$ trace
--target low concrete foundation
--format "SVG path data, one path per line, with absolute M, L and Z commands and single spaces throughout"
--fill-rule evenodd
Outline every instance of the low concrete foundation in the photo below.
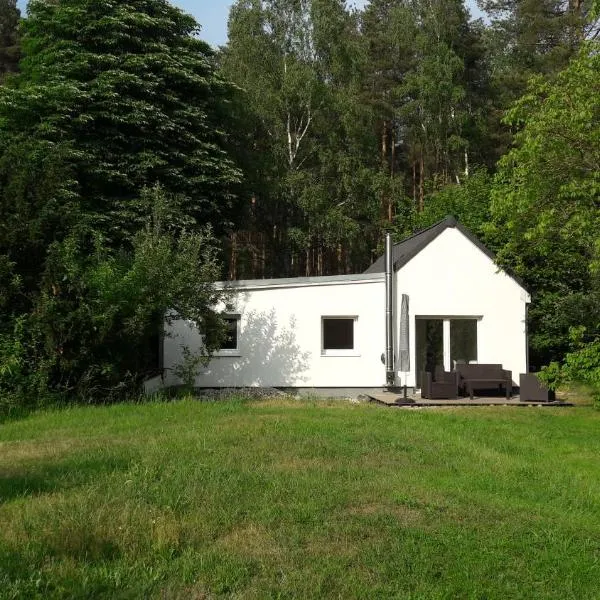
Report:
M 250 396 L 263 397 L 271 395 L 275 396 L 284 394 L 309 398 L 316 397 L 325 399 L 330 398 L 348 398 L 371 397 L 389 392 L 389 388 L 382 385 L 381 387 L 348 387 L 344 388 L 336 387 L 285 387 L 272 388 L 250 387 L 242 388 L 218 387 L 194 388 L 194 393 L 200 396 L 213 395 L 224 397 L 228 394 L 237 395 L 241 394 Z M 145 382 L 144 391 L 147 396 L 163 391 L 167 392 L 177 390 L 180 386 L 169 388 L 163 387 L 161 378 L 154 378 Z M 414 388 L 407 388 L 407 398 L 415 398 Z M 397 394 L 403 397 L 403 388 L 397 388 Z
M 340 388 L 338 387 L 306 387 L 284 388 L 278 388 L 283 392 L 292 395 L 304 397 L 335 398 L 357 398 L 361 396 L 371 396 L 374 394 L 380 394 L 385 392 L 386 388 L 383 386 L 379 388 L 355 387 Z

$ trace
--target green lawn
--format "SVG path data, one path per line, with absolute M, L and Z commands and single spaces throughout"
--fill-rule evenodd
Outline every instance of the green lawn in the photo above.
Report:
M 600 413 L 588 407 L 400 410 L 341 402 L 279 401 L 211 403 L 189 401 L 50 411 L 0 425 L 0 598 L 8 598 L 349 598 L 600 599 Z

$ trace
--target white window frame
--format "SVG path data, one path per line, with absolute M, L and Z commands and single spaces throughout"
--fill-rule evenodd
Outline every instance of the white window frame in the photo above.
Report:
M 223 314 L 222 317 L 227 320 L 235 320 L 236 324 L 236 348 L 222 348 L 215 352 L 213 356 L 218 357 L 230 357 L 241 356 L 240 346 L 241 326 L 241 314 L 231 314 Z
M 320 341 L 321 351 L 321 357 L 328 357 L 334 356 L 338 357 L 354 357 L 361 356 L 357 348 L 358 336 L 358 315 L 322 315 L 320 323 L 321 343 Z M 340 320 L 353 320 L 353 349 L 324 349 L 324 320 L 333 320 L 335 319 Z

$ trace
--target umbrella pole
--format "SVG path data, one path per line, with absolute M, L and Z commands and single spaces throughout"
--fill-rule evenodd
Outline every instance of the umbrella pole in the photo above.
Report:
M 409 298 L 407 294 L 402 294 L 401 308 L 400 313 L 400 370 L 404 373 L 403 390 L 404 399 L 407 400 L 407 389 L 408 373 L 410 369 L 409 338 Z

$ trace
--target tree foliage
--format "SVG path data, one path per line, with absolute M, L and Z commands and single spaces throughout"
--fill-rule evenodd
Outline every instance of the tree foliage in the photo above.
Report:
M 486 10 L 491 22 L 483 31 L 483 36 L 490 81 L 486 115 L 490 148 L 496 161 L 509 150 L 514 130 L 502 123 L 505 111 L 526 92 L 529 79 L 534 76 L 552 77 L 566 67 L 571 58 L 576 55 L 582 41 L 596 29 L 595 19 L 590 14 L 590 0 L 479 0 L 479 5 Z
M 221 296 L 209 283 L 221 277 L 216 242 L 206 225 L 223 232 L 231 216 L 233 192 L 241 175 L 229 157 L 227 125 L 233 88 L 217 74 L 211 50 L 197 36 L 199 28 L 194 20 L 163 0 L 135 0 L 125 1 L 65 0 L 50 2 L 33 0 L 22 26 L 23 59 L 18 73 L 0 89 L 0 325 L 0 395 L 33 402 L 47 392 L 95 401 L 106 401 L 130 393 L 157 365 L 158 342 L 167 308 L 198 323 L 204 330 L 207 353 L 217 346 L 223 329 L 214 309 Z
M 487 225 L 491 219 L 490 208 L 490 196 L 492 189 L 492 178 L 486 170 L 480 169 L 471 174 L 463 183 L 447 185 L 439 191 L 430 195 L 427 199 L 423 210 L 416 218 L 416 224 L 418 228 L 425 228 L 430 226 L 450 215 L 454 216 L 471 231 L 491 247 L 493 240 L 487 240 Z
M 31 311 L 14 316 L 0 334 L 0 393 L 34 402 L 41 392 L 50 390 L 63 396 L 76 396 L 83 401 L 104 402 L 123 397 L 138 387 L 143 379 L 158 372 L 157 352 L 165 314 L 194 321 L 204 332 L 204 353 L 213 352 L 222 340 L 224 330 L 219 315 L 213 311 L 226 296 L 212 285 L 220 273 L 217 246 L 210 230 L 178 233 L 170 223 L 169 198 L 158 188 L 144 191 L 144 198 L 152 208 L 151 216 L 133 238 L 131 251 L 109 252 L 101 234 L 82 227 L 73 229 L 63 240 L 53 242 L 48 248 L 42 280 Z
M 223 73 L 240 87 L 248 109 L 248 122 L 253 142 L 243 160 L 252 172 L 261 170 L 262 174 L 247 191 L 251 226 L 246 237 L 256 242 L 262 258 L 257 274 L 319 274 L 367 267 L 376 234 L 369 230 L 365 238 L 366 227 L 377 231 L 380 207 L 377 187 L 383 183 L 379 173 L 379 155 L 370 151 L 377 142 L 374 133 L 375 114 L 372 107 L 362 101 L 360 85 L 366 57 L 358 31 L 356 17 L 347 11 L 340 0 L 281 2 L 237 1 L 232 8 L 229 24 L 229 43 L 221 58 Z
M 130 239 L 145 217 L 147 208 L 135 202 L 142 188 L 159 182 L 167 192 L 180 197 L 180 214 L 184 221 L 213 222 L 219 225 L 230 216 L 232 186 L 240 176 L 225 152 L 226 137 L 222 125 L 226 112 L 231 87 L 216 74 L 209 47 L 196 37 L 198 26 L 193 18 L 173 7 L 165 0 L 134 0 L 99 2 L 95 0 L 63 0 L 57 3 L 32 0 L 23 27 L 22 43 L 25 56 L 18 77 L 0 96 L 0 120 L 5 138 L 12 145 L 33 140 L 61 147 L 77 185 L 69 190 L 77 194 L 83 211 L 93 218 L 95 228 L 117 244 Z
M 0 83 L 8 74 L 16 72 L 20 56 L 20 51 L 18 31 L 18 25 L 20 17 L 20 12 L 17 6 L 16 0 L 0 0 Z
M 590 342 L 585 342 L 584 338 L 586 331 L 584 327 L 573 327 L 570 332 L 573 350 L 565 355 L 564 360 L 561 364 L 555 361 L 543 368 L 539 376 L 552 390 L 564 385 L 583 385 L 589 388 L 595 405 L 600 409 L 600 336 Z
M 221 58 L 222 72 L 242 89 L 247 104 L 253 144 L 244 161 L 251 171 L 261 171 L 265 177 L 247 191 L 253 226 L 258 236 L 247 232 L 246 239 L 268 241 L 261 254 L 278 274 L 321 274 L 365 269 L 372 260 L 385 230 L 407 230 L 415 222 L 414 213 L 423 210 L 426 196 L 450 182 L 459 183 L 482 161 L 482 95 L 486 79 L 478 30 L 470 25 L 462 1 L 421 3 L 414 0 L 379 0 L 371 2 L 362 13 L 349 11 L 341 0 L 304 0 L 300 2 L 240 0 L 232 6 L 229 24 L 229 42 Z M 232 260 L 236 262 L 241 249 L 232 247 Z
M 502 159 L 494 188 L 492 205 L 493 223 L 490 232 L 502 246 L 499 258 L 525 279 L 534 295 L 531 316 L 535 331 L 531 341 L 534 353 L 542 363 L 559 357 L 570 348 L 569 327 L 585 325 L 590 335 L 597 335 L 600 322 L 600 308 L 595 292 L 599 262 L 600 213 L 600 59 L 597 43 L 589 43 L 583 47 L 576 58 L 553 80 L 535 79 L 528 92 L 507 115 L 507 121 L 518 129 L 515 148 Z

